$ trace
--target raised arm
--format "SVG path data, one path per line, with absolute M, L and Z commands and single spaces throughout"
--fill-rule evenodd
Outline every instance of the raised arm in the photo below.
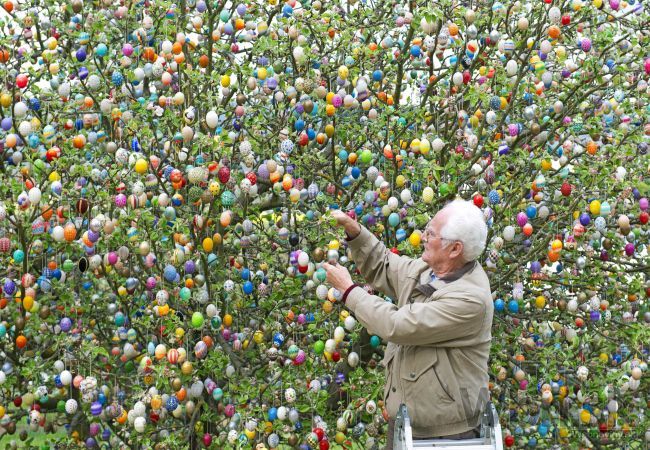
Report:
M 485 305 L 479 298 L 465 297 L 444 297 L 432 302 L 407 304 L 400 308 L 376 296 L 369 294 L 360 287 L 355 287 L 349 294 L 346 301 L 346 307 L 352 311 L 361 324 L 371 332 L 390 342 L 405 345 L 418 345 L 437 344 L 474 335 L 481 329 L 481 321 L 485 314 Z
M 409 273 L 413 274 L 418 273 L 418 261 L 410 258 L 396 255 L 387 249 L 383 243 L 364 227 L 345 213 L 337 210 L 332 212 L 332 216 L 337 219 L 337 224 L 345 229 L 348 239 L 348 243 L 354 262 L 364 278 L 373 288 L 394 299 L 398 297 L 400 289 L 400 279 Z

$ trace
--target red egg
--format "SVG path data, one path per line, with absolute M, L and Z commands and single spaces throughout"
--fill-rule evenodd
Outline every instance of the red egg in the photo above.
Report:
M 16 78 L 16 84 L 18 88 L 22 89 L 26 87 L 28 83 L 28 76 L 25 74 L 19 74 Z

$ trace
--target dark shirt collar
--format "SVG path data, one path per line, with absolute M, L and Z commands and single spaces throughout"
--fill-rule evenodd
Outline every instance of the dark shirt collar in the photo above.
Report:
M 472 270 L 477 262 L 474 260 L 467 263 L 457 270 L 443 277 L 438 277 L 438 279 L 447 282 L 452 282 L 457 280 Z

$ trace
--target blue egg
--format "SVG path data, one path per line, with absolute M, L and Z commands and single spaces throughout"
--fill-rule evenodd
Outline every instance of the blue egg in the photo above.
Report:
M 310 140 L 311 140 L 315 139 L 316 135 L 316 133 L 314 129 L 310 128 L 307 131 L 307 135 Z
M 529 219 L 532 219 L 536 217 L 537 215 L 537 209 L 535 206 L 531 205 L 529 205 L 526 209 L 526 214 Z
M 305 124 L 304 120 L 300 119 L 297 119 L 294 125 L 295 130 L 300 131 L 304 130 Z
M 269 409 L 268 414 L 268 420 L 272 422 L 273 421 L 277 419 L 277 408 L 273 407 Z
M 514 313 L 514 314 L 518 313 L 519 309 L 519 305 L 517 301 L 513 299 L 508 302 L 508 309 L 510 313 Z
M 339 151 L 338 156 L 341 161 L 346 162 L 348 159 L 348 152 L 345 150 L 343 149 Z
M 503 312 L 505 308 L 505 303 L 503 299 L 499 298 L 500 299 L 496 299 L 494 305 L 495 310 L 499 312 Z
M 399 228 L 396 232 L 396 238 L 399 243 L 405 239 L 406 239 L 406 232 L 403 228 Z
M 411 55 L 415 57 L 419 57 L 421 54 L 421 49 L 419 45 L 412 45 L 410 51 Z
M 246 281 L 243 285 L 243 289 L 244 293 L 248 295 L 252 294 L 254 287 L 252 282 L 250 281 Z
M 346 176 L 342 179 L 341 183 L 343 187 L 348 187 L 349 185 L 350 187 L 351 181 L 350 177 Z
M 372 75 L 373 80 L 376 81 L 381 81 L 383 78 L 383 72 L 380 70 L 375 70 Z
M 397 227 L 398 226 L 400 222 L 400 218 L 399 214 L 395 213 L 391 213 L 388 218 L 388 222 L 390 226 L 395 227 Z
M 241 272 L 241 276 L 243 280 L 249 280 L 250 278 L 250 270 L 247 268 L 243 268 Z

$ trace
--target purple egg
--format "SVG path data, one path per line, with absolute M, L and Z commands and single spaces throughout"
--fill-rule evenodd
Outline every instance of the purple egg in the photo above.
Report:
M 590 320 L 594 322 L 600 320 L 600 312 L 596 310 L 594 310 L 590 312 Z
M 127 198 L 126 195 L 122 194 L 118 194 L 115 198 L 115 202 L 116 206 L 121 208 L 125 207 L 127 202 Z
M 86 439 L 86 447 L 89 448 L 93 448 L 96 446 L 96 442 L 94 438 L 92 437 L 90 437 Z
M 274 78 L 269 78 L 266 83 L 266 85 L 269 89 L 274 90 L 276 89 L 278 85 L 278 81 Z
M 117 263 L 118 259 L 118 256 L 116 252 L 110 252 L 108 255 L 108 260 L 109 264 L 113 265 Z
M 96 243 L 100 236 L 100 233 L 92 230 L 88 230 L 87 234 L 88 238 L 89 241 L 94 243 L 95 241 Z
M 110 438 L 111 433 L 109 429 L 107 428 L 105 428 L 102 432 L 102 439 L 107 440 Z
M 633 255 L 635 251 L 635 247 L 633 243 L 627 243 L 625 246 L 625 252 L 627 256 L 631 256 Z
M 262 56 L 258 58 L 258 64 L 262 66 L 267 66 L 269 62 L 268 58 L 264 56 Z
M 79 69 L 78 73 L 78 77 L 83 80 L 87 78 L 89 74 L 89 73 L 88 69 L 84 66 L 83 66 Z
M 102 407 L 101 403 L 97 401 L 96 401 L 94 402 L 93 402 L 90 409 L 92 414 L 95 416 L 97 416 L 101 414 L 103 408 Z
M 582 49 L 584 52 L 588 52 L 591 50 L 592 46 L 591 40 L 587 38 L 583 38 L 580 43 L 580 45 Z
M 65 317 L 60 320 L 60 324 L 61 329 L 63 332 L 67 332 L 71 329 L 72 325 L 72 322 L 70 318 Z
M 589 215 L 586 213 L 582 213 L 580 216 L 579 220 L 581 224 L 581 225 L 585 226 L 589 225 L 590 221 L 591 221 Z
M 185 272 L 188 274 L 192 274 L 195 272 L 196 266 L 195 262 L 191 260 L 189 260 L 185 262 Z
M 79 62 L 83 62 L 87 58 L 87 54 L 85 50 L 86 49 L 80 48 L 76 53 L 76 57 Z
M 157 284 L 155 277 L 152 276 L 148 278 L 146 282 L 146 288 L 150 290 L 154 289 Z
M 257 174 L 259 179 L 265 180 L 269 179 L 269 172 L 266 166 L 266 164 L 262 164 L 258 169 Z
M 531 264 L 530 269 L 532 273 L 539 273 L 541 270 L 541 263 L 538 261 L 532 261 Z
M 7 280 L 4 284 L 3 289 L 5 294 L 10 295 L 12 295 L 15 291 L 16 287 L 15 283 L 11 280 Z
M 523 212 L 521 212 L 517 214 L 517 218 L 516 218 L 518 226 L 523 227 L 528 222 L 528 218 L 526 214 Z
M 646 211 L 647 210 L 649 206 L 649 202 L 647 198 L 646 197 L 642 197 L 644 198 L 639 199 L 639 206 L 642 211 Z
M 238 15 L 243 16 L 246 12 L 247 8 L 246 5 L 242 4 L 239 4 L 236 9 Z
M 11 118 L 5 117 L 7 118 L 3 118 L 0 124 L 0 125 L 4 131 L 9 131 L 12 127 L 13 126 Z
M 207 6 L 205 2 L 201 0 L 197 2 L 196 7 L 197 12 L 202 13 L 206 11 L 207 10 Z
M 295 108 L 295 110 L 298 114 L 302 114 L 304 111 L 304 107 L 302 103 L 298 103 Z
M 99 433 L 100 429 L 100 427 L 98 423 L 92 423 L 91 425 L 90 423 L 89 431 L 90 435 L 94 437 L 95 436 Z

